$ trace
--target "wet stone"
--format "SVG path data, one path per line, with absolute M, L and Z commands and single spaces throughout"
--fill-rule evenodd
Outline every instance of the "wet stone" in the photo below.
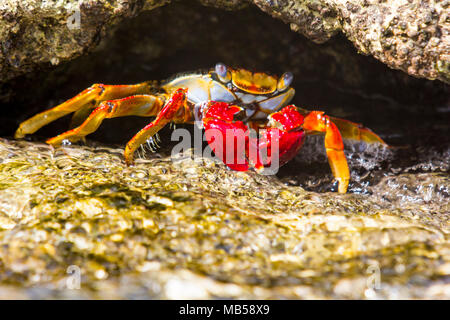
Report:
M 364 192 L 352 191 L 343 195 L 332 192 L 315 192 L 284 181 L 286 177 L 259 175 L 253 172 L 235 172 L 209 159 L 191 159 L 189 151 L 175 162 L 165 151 L 137 160 L 135 167 L 125 167 L 120 148 L 71 145 L 56 150 L 44 144 L 0 139 L 0 297 L 35 298 L 155 298 L 181 299 L 226 298 L 346 298 L 367 299 L 390 298 L 450 298 L 448 281 L 450 260 L 448 172 L 416 172 L 385 173 L 384 177 L 372 181 Z M 310 176 L 303 184 L 307 189 L 308 182 L 331 177 Z

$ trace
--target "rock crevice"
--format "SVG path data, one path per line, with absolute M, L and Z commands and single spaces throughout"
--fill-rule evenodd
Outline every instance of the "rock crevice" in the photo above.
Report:
M 449 1 L 389 0 L 385 1 L 369 0 L 347 1 L 339 0 L 241 0 L 219 1 L 201 0 L 202 4 L 229 10 L 239 9 L 253 4 L 272 16 L 290 24 L 291 29 L 302 34 L 316 43 L 323 43 L 341 31 L 351 41 L 359 52 L 376 58 L 392 68 L 401 70 L 413 76 L 450 82 L 450 31 Z M 75 0 L 11 0 L 0 3 L 0 79 L 4 82 L 42 66 L 55 65 L 75 58 L 95 48 L 107 29 L 119 23 L 125 18 L 133 17 L 143 11 L 150 10 L 169 3 L 171 0 Z

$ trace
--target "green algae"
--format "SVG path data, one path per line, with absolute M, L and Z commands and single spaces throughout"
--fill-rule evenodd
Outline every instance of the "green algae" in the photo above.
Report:
M 411 197 L 398 202 L 381 200 L 391 183 L 379 184 L 372 195 L 307 192 L 300 187 L 285 185 L 276 176 L 264 176 L 251 172 L 235 172 L 209 159 L 185 157 L 174 159 L 164 153 L 138 160 L 134 167 L 126 167 L 122 158 L 122 149 L 102 147 L 72 146 L 56 149 L 43 144 L 0 139 L 0 296 L 32 298 L 322 298 L 449 298 L 448 277 L 450 272 L 448 202 L 446 198 L 437 198 L 435 206 L 419 203 Z M 67 270 L 72 266 L 79 268 L 81 274 L 79 290 L 67 286 L 72 276 Z M 446 184 L 449 176 L 430 173 L 424 181 Z M 378 272 L 380 286 L 375 288 L 369 284 L 374 270 Z

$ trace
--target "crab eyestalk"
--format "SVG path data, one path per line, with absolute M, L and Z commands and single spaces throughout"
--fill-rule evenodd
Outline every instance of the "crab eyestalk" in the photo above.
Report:
M 224 83 L 226 83 L 230 81 L 231 79 L 231 75 L 227 68 L 225 64 L 218 62 L 215 67 L 215 71 L 220 81 L 221 81 Z
M 277 90 L 279 91 L 283 91 L 287 89 L 291 84 L 293 80 L 293 75 L 291 72 L 287 72 L 283 74 L 278 81 L 277 86 Z

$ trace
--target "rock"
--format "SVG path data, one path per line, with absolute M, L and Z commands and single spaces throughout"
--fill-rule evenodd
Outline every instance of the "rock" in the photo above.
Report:
M 0 3 L 0 40 L 1 44 L 0 57 L 0 80 L 5 81 L 43 66 L 56 65 L 75 58 L 95 48 L 104 34 L 105 30 L 126 17 L 131 17 L 143 10 L 149 10 L 167 3 L 169 1 L 114 1 L 110 2 L 97 0 L 93 1 L 78 1 L 72 0 L 54 1 L 28 0 L 30 1 L 15 0 Z
M 292 29 L 319 43 L 326 41 L 341 30 L 361 53 L 373 56 L 392 68 L 401 70 L 413 76 L 450 82 L 450 64 L 449 45 L 450 26 L 448 19 L 450 13 L 448 1 L 439 1 L 423 2 L 418 0 L 408 1 L 389 0 L 385 1 L 370 0 L 350 1 L 339 0 L 301 1 L 294 0 L 276 1 L 254 0 L 255 4 L 273 16 L 278 17 L 291 24 Z
M 333 298 L 374 299 L 385 298 L 448 299 L 449 251 L 449 229 L 448 176 L 426 173 L 416 180 L 409 174 L 393 174 L 385 171 L 387 178 L 373 188 L 373 195 L 353 193 L 345 194 L 308 192 L 300 187 L 284 184 L 276 177 L 227 170 L 224 165 L 205 158 L 192 158 L 190 150 L 172 159 L 165 151 L 137 161 L 135 167 L 126 167 L 122 158 L 123 148 L 69 146 L 55 150 L 46 144 L 0 139 L 0 295 L 39 299 L 58 298 L 128 298 L 206 299 L 210 298 L 289 299 Z M 417 202 L 423 192 L 427 193 L 431 183 L 434 187 L 430 197 Z M 404 191 L 393 197 L 398 188 Z
M 253 0 L 254 4 L 266 12 L 290 24 L 293 30 L 301 33 L 317 43 L 323 43 L 341 31 L 351 40 L 359 52 L 373 56 L 392 68 L 399 69 L 413 76 L 440 80 L 448 83 L 450 79 L 448 45 L 448 1 L 425 3 L 418 1 L 358 1 L 354 2 L 322 0 L 318 1 L 298 1 L 294 0 L 274 1 Z M 99 1 L 72 0 L 54 1 L 13 0 L 0 4 L 0 39 L 2 46 L 0 53 L 0 78 L 3 82 L 40 67 L 54 65 L 73 59 L 95 48 L 107 30 L 142 11 L 151 10 L 170 1 Z M 249 4 L 243 0 L 219 1 L 201 0 L 202 4 L 228 9 L 239 9 Z

